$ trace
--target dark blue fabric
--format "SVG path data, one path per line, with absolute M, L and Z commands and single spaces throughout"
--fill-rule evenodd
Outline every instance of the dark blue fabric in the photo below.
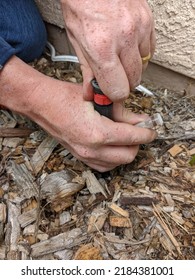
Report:
M 0 68 L 2 68 L 9 58 L 14 54 L 26 62 L 29 62 L 39 57 L 43 52 L 46 42 L 47 38 L 45 26 L 36 5 L 33 0 L 0 0 Z

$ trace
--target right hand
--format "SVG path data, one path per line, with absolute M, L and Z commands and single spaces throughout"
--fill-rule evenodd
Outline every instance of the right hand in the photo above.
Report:
M 83 99 L 82 92 L 82 86 L 54 80 L 49 78 L 45 86 L 46 90 L 37 90 L 36 94 L 38 98 L 33 113 L 30 117 L 43 127 L 50 134 L 55 138 L 77 158 L 92 168 L 101 172 L 110 170 L 122 164 L 126 164 L 133 161 L 138 152 L 139 144 L 143 144 L 151 142 L 156 136 L 155 131 L 133 126 L 135 124 L 146 119 L 147 115 L 137 115 L 124 108 L 120 103 L 114 104 L 113 115 L 114 121 L 100 115 L 94 108 L 92 103 Z

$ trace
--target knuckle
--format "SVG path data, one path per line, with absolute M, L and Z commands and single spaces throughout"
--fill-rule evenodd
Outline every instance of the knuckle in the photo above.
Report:
M 112 101 L 115 102 L 120 102 L 126 100 L 129 96 L 129 92 L 125 87 L 124 89 L 122 88 L 119 90 L 113 90 L 112 93 Z
M 131 151 L 129 155 L 129 163 L 133 161 L 134 161 L 135 158 L 137 154 L 137 151 Z
M 128 162 L 126 163 L 132 163 L 130 162 L 134 161 L 135 157 L 135 155 L 134 155 L 131 153 L 130 153 L 128 158 Z
M 123 36 L 123 38 L 131 38 L 131 36 L 135 33 L 136 29 L 136 24 L 134 20 L 131 19 L 133 18 L 125 18 L 121 23 L 122 32 L 121 33 Z
M 142 23 L 145 28 L 150 28 L 152 24 L 152 19 L 151 15 L 147 12 L 144 12 L 142 16 Z
M 96 35 L 98 34 L 94 32 L 95 33 L 91 35 L 86 37 L 85 40 L 85 48 L 92 61 L 102 61 L 107 58 L 110 57 L 111 52 L 110 51 L 110 47 L 112 44 L 112 42 L 110 34 L 107 32 Z
M 106 142 L 106 138 L 107 138 L 105 134 L 101 131 L 102 132 L 95 130 L 94 130 L 92 135 L 91 136 L 91 146 L 95 148 L 97 148 L 97 147 L 105 144 Z
M 126 154 L 128 154 L 128 158 L 125 163 L 126 164 L 130 163 L 134 161 L 139 149 L 138 145 L 137 147 L 133 147 L 133 150 L 132 147 L 129 149 L 129 153 Z
M 125 158 L 127 159 L 123 159 L 123 160 L 120 164 L 126 165 L 124 164 L 129 164 L 134 161 L 135 157 L 136 156 L 132 155 L 132 153 L 128 153 L 130 154 L 126 154 L 129 156 Z
M 85 147 L 79 147 L 76 152 L 78 156 L 77 157 L 81 160 L 88 160 L 94 157 L 93 152 L 89 149 Z
M 129 143 L 130 141 L 131 145 L 134 145 L 140 143 L 140 135 L 138 135 L 138 134 L 133 131 L 135 130 L 132 130 L 129 140 Z

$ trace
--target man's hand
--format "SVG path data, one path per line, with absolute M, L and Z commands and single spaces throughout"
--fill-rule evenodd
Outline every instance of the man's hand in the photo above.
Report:
M 120 101 L 125 99 L 129 94 L 130 90 L 134 89 L 140 82 L 142 71 L 146 68 L 147 64 L 142 65 L 142 58 L 154 53 L 155 45 L 155 40 L 154 23 L 151 11 L 146 0 L 100 0 L 96 1 L 78 0 L 61 0 L 65 23 L 70 40 L 75 50 L 80 61 L 84 80 L 84 98 L 87 100 L 92 100 L 93 96 L 90 84 L 91 79 L 95 77 L 102 91 L 113 101 Z
M 9 60 L 0 73 L 0 103 L 12 110 L 25 115 L 33 120 L 55 138 L 76 157 L 91 167 L 101 172 L 110 170 L 122 164 L 126 164 L 133 161 L 138 151 L 139 144 L 150 143 L 156 136 L 155 131 L 133 126 L 135 124 L 147 118 L 145 115 L 136 115 L 123 108 L 120 103 L 114 104 L 113 113 L 114 121 L 104 117 L 94 110 L 92 102 L 84 100 L 82 94 L 82 86 L 56 80 L 40 73 L 17 58 L 14 57 Z

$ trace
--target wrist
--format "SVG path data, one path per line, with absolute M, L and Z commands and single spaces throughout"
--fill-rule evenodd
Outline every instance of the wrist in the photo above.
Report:
M 36 90 L 41 84 L 42 78 L 43 80 L 43 75 L 16 57 L 14 56 L 8 60 L 8 61 L 0 72 L 0 104 L 5 107 L 9 109 L 28 116 L 33 109 L 34 106 L 33 101 Z

